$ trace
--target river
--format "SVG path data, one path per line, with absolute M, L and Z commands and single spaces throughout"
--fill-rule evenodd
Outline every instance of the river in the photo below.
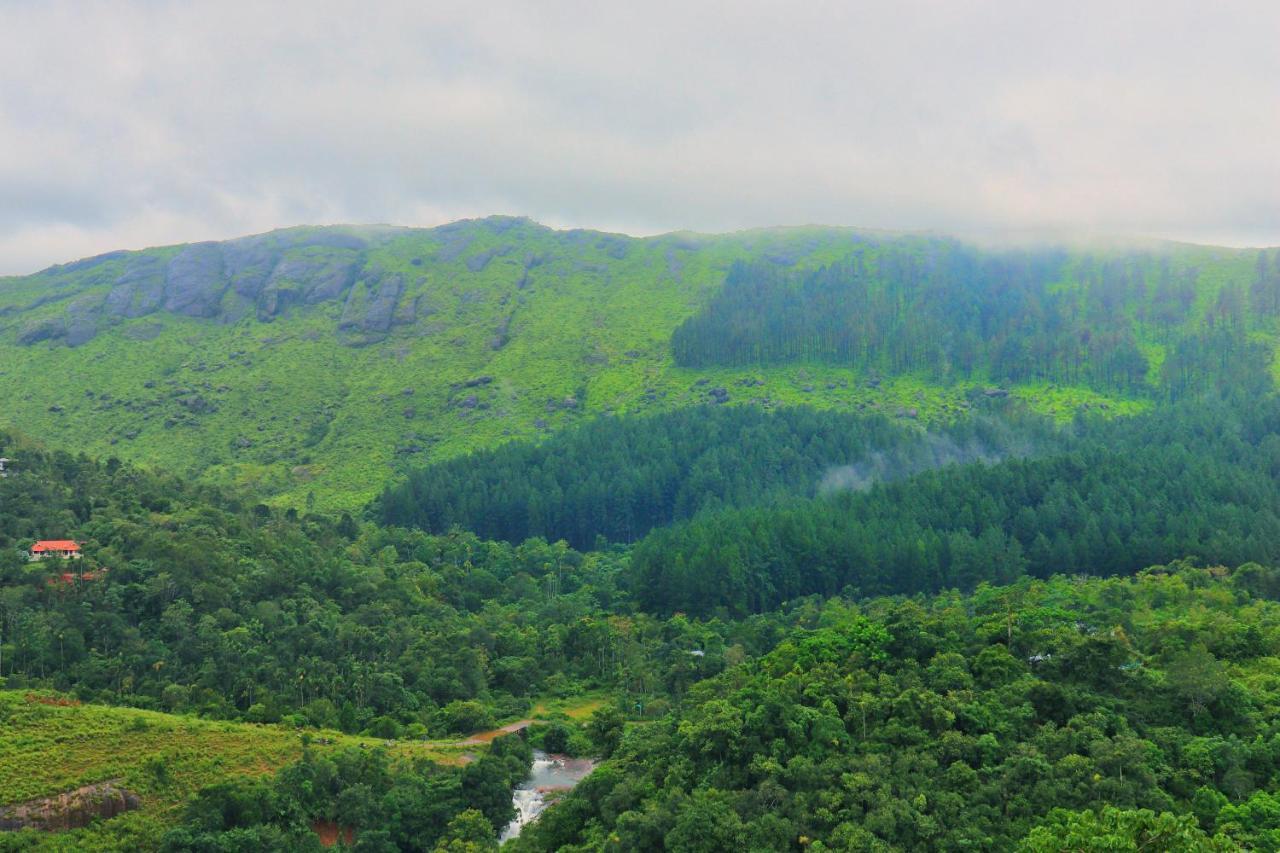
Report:
M 555 798 L 571 789 L 594 769 L 594 760 L 553 755 L 535 749 L 529 778 L 513 790 L 513 802 L 518 814 L 504 829 L 499 838 L 500 844 L 519 835 L 523 827 L 535 820 Z

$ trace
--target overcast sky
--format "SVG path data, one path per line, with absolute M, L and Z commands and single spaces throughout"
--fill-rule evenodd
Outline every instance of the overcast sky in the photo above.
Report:
M 948 231 L 1065 229 L 1253 245 L 1280 245 L 1280 2 L 1253 2 L 903 2 L 862 3 L 526 2 L 76 2 L 0 0 L 0 273 L 18 273 L 108 250 L 246 234 L 299 223 L 375 222 L 426 225 L 491 213 L 523 214 L 552 225 L 588 226 L 640 234 L 679 229 L 718 231 L 760 225 L 815 223 Z

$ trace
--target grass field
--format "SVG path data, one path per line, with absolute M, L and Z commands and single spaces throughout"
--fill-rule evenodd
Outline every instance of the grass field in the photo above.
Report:
M 21 837 L 36 844 L 36 849 L 63 850 L 150 849 L 177 818 L 190 793 L 231 777 L 272 773 L 302 756 L 304 736 L 299 731 L 276 726 L 218 722 L 139 710 L 89 705 L 45 704 L 65 700 L 44 691 L 0 691 L 0 805 L 9 805 L 61 793 L 88 784 L 112 780 L 140 796 L 143 808 L 80 830 L 61 833 L 21 833 Z M 440 763 L 461 763 L 468 748 L 400 741 L 386 747 L 393 758 L 424 757 Z M 338 732 L 309 730 L 313 749 L 322 751 L 362 744 L 370 748 L 386 745 L 383 741 L 346 735 Z M 0 834 L 0 849 L 4 849 L 5 834 Z M 7 834 L 11 844 L 20 836 Z
M 594 712 L 607 704 L 611 698 L 609 694 L 602 692 L 586 694 L 565 699 L 555 698 L 540 699 L 535 702 L 529 716 L 536 718 L 550 720 L 566 719 L 578 723 L 585 722 Z

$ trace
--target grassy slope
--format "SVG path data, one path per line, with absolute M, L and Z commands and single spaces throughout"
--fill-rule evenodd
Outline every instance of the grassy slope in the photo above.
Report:
M 891 413 L 914 409 L 923 420 L 952 417 L 962 409 L 966 390 L 899 376 L 869 389 L 854 372 L 822 365 L 792 365 L 751 371 L 679 369 L 672 364 L 668 344 L 670 332 L 720 286 L 725 269 L 737 258 L 772 254 L 805 267 L 840 259 L 857 233 L 843 228 L 774 229 L 721 236 L 670 235 L 639 240 L 585 232 L 556 232 L 525 222 L 498 229 L 477 221 L 448 233 L 407 229 L 388 232 L 367 251 L 367 261 L 406 275 L 406 300 L 421 296 L 433 312 L 369 345 L 355 346 L 336 329 L 343 307 L 338 301 L 296 310 L 265 324 L 248 312 L 231 323 L 161 313 L 117 323 L 80 348 L 47 341 L 21 347 L 15 339 L 29 324 L 103 297 L 126 261 L 118 258 L 86 270 L 54 270 L 32 277 L 0 280 L 0 423 L 40 437 L 48 444 L 138 459 L 195 476 L 246 484 L 286 505 L 353 508 L 362 504 L 402 467 L 519 437 L 534 437 L 597 412 L 628 412 L 702 402 L 709 387 L 729 388 L 732 401 L 880 409 Z M 1207 305 L 1224 281 L 1249 281 L 1253 260 L 1248 252 L 1172 247 L 1174 266 L 1200 266 L 1201 301 Z M 1083 388 L 1038 386 L 1014 389 L 1038 408 L 1067 415 L 1086 403 L 1124 412 L 1142 407 L 1140 401 L 1109 399 Z M 194 392 L 218 406 L 216 412 L 192 413 L 179 402 Z M 504 318 L 509 318 L 509 341 L 497 350 L 490 344 Z M 540 257 L 524 288 L 517 287 L 530 256 Z M 495 379 L 481 388 L 455 387 L 482 374 Z M 470 241 L 455 257 L 447 248 L 461 233 Z M 492 250 L 496 253 L 482 269 L 466 263 Z M 61 293 L 66 296 L 32 308 L 33 301 Z M 739 385 L 750 376 L 765 384 Z
M 142 798 L 143 808 L 85 829 L 52 835 L 38 834 L 38 849 L 147 849 L 155 847 L 165 828 L 176 819 L 190 792 L 232 777 L 270 773 L 300 758 L 303 744 L 299 732 L 277 726 L 219 722 L 132 709 L 95 706 L 56 707 L 29 701 L 27 691 L 0 691 L 0 719 L 4 719 L 0 750 L 0 806 L 49 796 L 92 783 L 115 779 Z M 442 763 L 459 762 L 462 749 L 401 741 L 389 749 L 393 757 L 423 756 Z M 375 747 L 383 742 L 326 731 L 313 734 L 333 742 L 313 748 L 326 750 L 359 744 Z M 159 763 L 167 769 L 167 778 L 158 778 L 154 768 Z

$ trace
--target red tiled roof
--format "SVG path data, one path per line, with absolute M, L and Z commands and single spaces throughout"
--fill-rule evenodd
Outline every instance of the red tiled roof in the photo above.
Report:
M 43 540 L 35 543 L 31 549 L 33 553 L 37 552 L 52 551 L 76 551 L 80 550 L 79 544 L 71 540 Z

